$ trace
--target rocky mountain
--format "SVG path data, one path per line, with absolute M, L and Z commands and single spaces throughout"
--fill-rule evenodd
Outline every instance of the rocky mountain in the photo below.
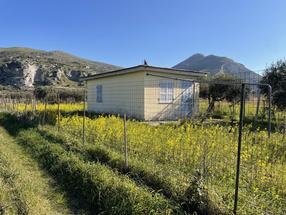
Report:
M 37 86 L 58 86 L 71 87 L 78 86 L 80 77 L 86 75 L 99 73 L 118 69 L 119 67 L 99 62 L 92 61 L 84 59 L 59 51 L 45 51 L 26 48 L 0 48 L 0 85 L 5 86 L 13 86 L 23 88 L 31 88 Z
M 78 86 L 80 77 L 82 76 L 115 70 L 120 68 L 120 67 L 104 63 L 87 60 L 59 51 L 45 51 L 26 48 L 0 48 L 0 86 L 13 86 L 17 88 L 32 88 L 36 86 L 50 86 L 73 87 Z M 174 66 L 174 68 L 201 71 L 206 71 L 210 73 L 210 75 L 227 74 L 233 75 L 249 82 L 258 82 L 260 79 L 260 75 L 248 69 L 242 64 L 238 63 L 233 60 L 226 57 L 221 57 L 213 55 L 205 56 L 201 54 L 196 54 Z
M 247 82 L 256 83 L 260 80 L 261 76 L 258 74 L 245 67 L 243 64 L 236 62 L 230 58 L 211 55 L 206 56 L 202 54 L 195 54 L 190 57 L 174 66 L 174 68 L 200 71 L 209 72 L 210 76 L 221 74 L 226 74 L 234 76 L 239 78 Z

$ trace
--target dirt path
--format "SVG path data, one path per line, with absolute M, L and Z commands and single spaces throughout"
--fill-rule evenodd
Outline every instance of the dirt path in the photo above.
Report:
M 14 140 L 1 126 L 0 129 L 0 193 L 0 214 L 22 214 L 43 215 L 70 214 L 74 213 L 69 209 L 67 200 L 65 194 L 58 189 L 52 178 L 47 175 L 38 165 Z

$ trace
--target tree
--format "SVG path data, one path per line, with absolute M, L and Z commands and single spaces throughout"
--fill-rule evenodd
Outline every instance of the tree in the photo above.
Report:
M 241 80 L 231 76 L 224 75 L 220 75 L 215 77 L 211 80 L 211 81 L 209 85 L 205 85 L 205 84 L 202 86 L 200 96 L 203 98 L 207 98 L 209 103 L 209 105 L 207 109 L 207 113 L 209 113 L 213 112 L 215 106 L 215 102 L 226 100 L 226 101 L 231 103 L 232 105 L 233 106 L 240 101 L 241 88 L 240 84 Z M 249 91 L 247 88 L 247 92 Z
M 282 110 L 286 108 L 286 60 L 278 60 L 278 61 L 274 63 L 269 67 L 266 69 L 261 81 L 261 83 L 265 84 L 269 84 L 272 88 L 273 96 L 272 102 L 277 108 Z M 261 89 L 261 93 L 265 95 L 266 96 L 268 96 L 269 92 L 268 87 L 266 86 L 261 86 L 260 89 Z
M 34 93 L 35 97 L 39 100 L 44 100 L 47 102 L 57 102 L 58 98 L 62 101 L 68 101 L 72 100 L 76 102 L 80 102 L 84 100 L 84 90 L 79 88 L 79 89 L 60 88 L 52 87 L 36 87 L 34 91 Z

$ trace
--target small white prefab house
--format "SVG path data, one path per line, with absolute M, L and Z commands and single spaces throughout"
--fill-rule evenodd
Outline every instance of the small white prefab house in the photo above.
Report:
M 98 74 L 86 77 L 83 79 L 86 83 L 87 91 L 87 103 L 88 111 L 113 114 L 122 114 L 126 113 L 128 117 L 144 120 L 175 120 L 192 116 L 198 112 L 199 85 L 198 80 L 206 75 L 206 73 L 158 67 L 143 65 L 137 66 Z

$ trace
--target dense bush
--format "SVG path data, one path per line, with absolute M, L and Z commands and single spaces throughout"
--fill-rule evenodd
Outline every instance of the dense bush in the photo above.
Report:
M 34 94 L 37 99 L 42 101 L 46 101 L 50 103 L 55 103 L 59 100 L 63 102 L 71 101 L 76 102 L 80 102 L 84 101 L 84 90 L 80 88 L 79 89 L 69 88 L 63 88 L 43 87 L 38 87 L 34 89 Z
M 21 90 L 17 89 L 9 90 L 3 89 L 1 90 L 0 88 L 0 98 L 3 99 L 21 100 L 30 100 L 33 96 L 33 91 L 29 90 Z

